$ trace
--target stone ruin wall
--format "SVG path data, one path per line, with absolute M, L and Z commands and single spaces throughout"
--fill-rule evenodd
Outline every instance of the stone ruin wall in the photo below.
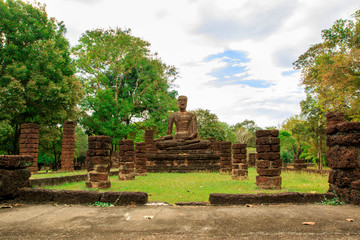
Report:
M 62 143 L 61 164 L 61 170 L 64 171 L 74 171 L 74 164 L 75 144 L 75 129 L 76 123 L 71 121 L 65 121 L 63 125 L 63 134 Z
M 146 143 L 142 142 L 140 143 L 136 143 L 135 146 L 135 175 L 138 176 L 146 176 L 147 174 L 147 170 L 146 161 L 147 163 L 146 154 Z
M 135 179 L 135 158 L 134 141 L 132 140 L 120 140 L 119 143 L 120 166 L 119 167 L 119 180 L 131 180 Z
M 111 138 L 107 136 L 89 136 L 88 141 L 88 150 L 86 156 L 86 161 L 87 165 L 88 177 L 85 185 L 89 188 L 97 188 L 102 189 L 111 187 L 111 183 L 109 179 L 110 165 L 110 152 Z
M 0 155 L 0 200 L 5 199 L 12 199 L 17 196 L 20 188 L 29 187 L 29 179 L 31 175 L 28 167 L 32 166 L 33 160 L 33 156 L 19 155 Z
M 248 166 L 251 167 L 255 167 L 256 165 L 256 153 L 249 153 L 248 156 Z
M 307 165 L 305 160 L 303 159 L 294 159 L 294 163 L 293 165 L 294 169 L 299 170 L 303 169 L 307 169 Z
M 24 123 L 26 124 L 21 124 L 20 131 L 20 155 L 24 155 L 31 156 L 33 157 L 33 161 L 32 165 L 28 167 L 29 171 L 32 173 L 36 173 L 38 170 L 37 162 L 38 156 L 39 133 L 39 125 L 38 125 L 34 123 Z
M 224 141 L 220 143 L 220 173 L 224 174 L 231 173 L 232 171 L 232 161 L 231 146 L 231 142 L 228 142 Z
M 248 178 L 248 167 L 246 157 L 247 150 L 246 149 L 247 145 L 238 143 L 237 144 L 233 144 L 232 148 L 233 148 L 232 170 L 232 179 L 235 180 L 243 180 Z
M 256 154 L 257 161 L 257 173 L 259 174 L 256 178 L 256 183 L 259 188 L 268 189 L 281 189 L 281 181 L 282 183 L 281 172 L 282 162 L 280 158 L 280 139 L 278 138 L 279 134 L 279 130 L 256 130 L 256 145 L 257 155 Z
M 335 192 L 344 202 L 360 205 L 360 122 L 345 122 L 344 115 L 340 113 L 329 113 L 327 116 L 327 131 L 326 129 L 327 139 L 326 143 L 329 148 L 326 153 L 326 157 L 328 165 L 331 169 L 329 176 L 329 192 Z

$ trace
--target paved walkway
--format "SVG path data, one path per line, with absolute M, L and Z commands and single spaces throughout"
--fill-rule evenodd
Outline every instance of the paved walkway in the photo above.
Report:
M 54 205 L 22 205 L 11 208 L 0 208 L 0 239 L 301 239 L 360 239 L 360 206 L 347 205 L 343 206 L 313 205 L 257 205 L 253 207 L 237 206 L 224 207 L 220 206 L 192 207 L 165 206 L 117 207 L 106 207 Z M 315 225 L 303 225 L 302 222 L 315 222 Z M 353 218 L 354 222 L 346 221 Z

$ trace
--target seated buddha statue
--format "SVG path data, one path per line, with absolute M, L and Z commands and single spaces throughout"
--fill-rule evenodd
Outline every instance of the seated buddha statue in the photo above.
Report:
M 200 140 L 198 136 L 196 115 L 192 113 L 186 111 L 187 103 L 187 96 L 179 96 L 177 101 L 179 109 L 179 111 L 171 114 L 168 119 L 167 135 L 163 138 L 159 138 L 156 142 L 156 146 L 161 150 L 175 150 L 198 149 L 210 148 L 210 142 L 206 141 Z M 173 128 L 173 124 L 175 124 L 176 130 L 174 137 L 172 135 Z

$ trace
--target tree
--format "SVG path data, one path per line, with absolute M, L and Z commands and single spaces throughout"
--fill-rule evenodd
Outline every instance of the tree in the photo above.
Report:
M 150 43 L 131 35 L 131 31 L 117 28 L 108 30 L 100 29 L 85 32 L 81 37 L 78 45 L 73 48 L 73 53 L 76 59 L 76 63 L 85 91 L 85 97 L 81 104 L 84 111 L 82 118 L 82 123 L 88 133 L 93 134 L 106 135 L 112 137 L 114 144 L 120 139 L 129 137 L 136 138 L 137 133 L 142 127 L 153 128 L 160 133 L 166 125 L 165 120 L 168 115 L 168 111 L 176 111 L 176 91 L 170 91 L 170 87 L 177 74 L 175 67 L 166 65 L 156 54 L 151 54 L 149 49 Z
M 44 6 L 38 4 L 34 5 L 17 0 L 0 1 L 0 122 L 13 136 L 1 135 L 2 141 L 7 147 L 11 140 L 12 150 L 7 149 L 8 153 L 17 154 L 21 123 L 32 122 L 44 125 L 55 125 L 74 116 L 76 105 L 81 96 L 81 84 L 74 75 L 74 68 L 71 61 L 68 41 L 64 37 L 66 29 L 63 23 L 48 17 Z
M 353 20 L 345 20 L 341 19 L 337 20 L 331 28 L 322 31 L 322 36 L 323 42 L 312 46 L 302 55 L 299 58 L 294 64 L 295 69 L 301 70 L 302 74 L 301 82 L 305 87 L 307 93 L 318 99 L 319 103 L 325 111 L 339 111 L 344 112 L 352 119 L 359 119 L 360 113 L 360 59 L 360 9 L 353 14 Z
M 260 129 L 253 120 L 249 120 L 245 119 L 243 122 L 239 123 L 236 124 L 231 127 L 234 132 L 236 137 L 236 141 L 242 143 L 246 143 L 248 147 L 256 147 L 256 139 L 255 132 Z
M 221 124 L 216 114 L 210 112 L 210 110 L 204 109 L 200 109 L 200 108 L 190 112 L 195 114 L 197 117 L 198 131 L 198 135 L 199 135 L 201 139 L 209 139 L 210 137 L 214 137 L 219 141 L 225 141 L 226 137 L 225 134 L 226 136 L 225 130 Z

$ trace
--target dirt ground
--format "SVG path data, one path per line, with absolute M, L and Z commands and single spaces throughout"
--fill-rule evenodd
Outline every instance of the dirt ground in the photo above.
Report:
M 93 206 L 67 205 L 57 205 L 46 204 L 42 205 L 23 205 L 0 209 L 0 239 L 313 239 L 360 239 L 360 206 L 345 205 L 341 206 L 315 205 L 256 205 L 252 207 L 240 206 L 181 206 L 146 206 L 108 207 L 102 208 Z M 315 225 L 304 225 L 303 222 L 315 222 Z M 353 218 L 353 222 L 346 220 Z

